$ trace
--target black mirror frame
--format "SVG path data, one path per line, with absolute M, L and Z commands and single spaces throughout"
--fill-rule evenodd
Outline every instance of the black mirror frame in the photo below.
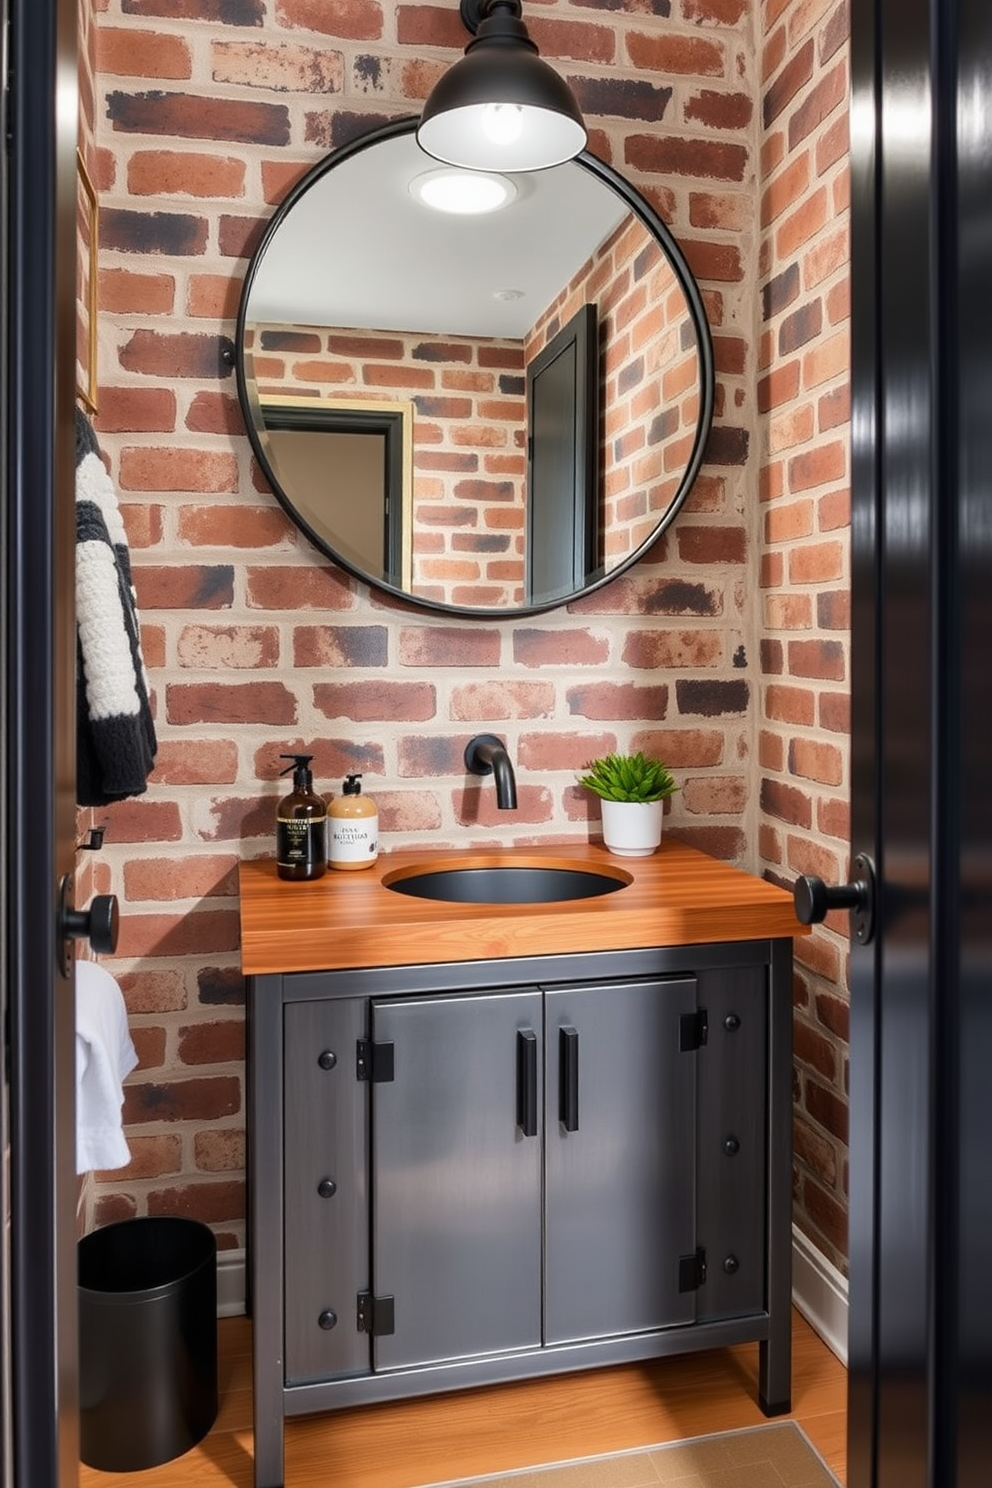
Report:
M 543 602 L 497 608 L 458 606 L 421 598 L 361 570 L 346 560 L 301 516 L 275 476 L 258 433 L 254 413 L 257 402 L 246 382 L 243 351 L 248 305 L 256 274 L 274 235 L 301 196 L 339 163 L 387 139 L 416 132 L 417 116 L 406 116 L 361 134 L 324 157 L 295 184 L 271 217 L 249 262 L 242 289 L 236 325 L 234 357 L 238 395 L 248 436 L 258 463 L 276 497 L 296 527 L 306 535 L 315 548 L 352 577 L 406 605 L 411 605 L 431 612 L 483 620 L 517 618 L 561 608 L 599 590 L 630 570 L 667 530 L 685 502 L 701 466 L 713 418 L 715 394 L 715 379 L 712 338 L 699 287 L 679 246 L 661 218 L 633 186 L 613 168 L 588 151 L 582 151 L 574 160 L 614 191 L 662 247 L 686 299 L 697 342 L 700 367 L 700 408 L 693 448 L 678 490 L 651 535 L 616 567 L 594 576 L 584 587 L 565 597 L 555 597 Z

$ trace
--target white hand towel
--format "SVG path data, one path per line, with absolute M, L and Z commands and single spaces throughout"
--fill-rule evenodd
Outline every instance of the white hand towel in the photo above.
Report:
M 114 978 L 100 964 L 82 959 L 76 963 L 77 1173 L 118 1168 L 128 1165 L 131 1156 L 122 1130 L 123 1080 L 137 1066 L 138 1058 L 130 1036 L 123 996 Z

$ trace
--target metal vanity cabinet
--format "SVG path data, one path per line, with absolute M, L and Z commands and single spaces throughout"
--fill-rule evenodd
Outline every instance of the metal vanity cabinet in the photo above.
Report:
M 250 1251 L 255 1367 L 256 1488 L 282 1484 L 283 1416 L 755 1340 L 759 1343 L 761 1402 L 770 1413 L 788 1408 L 790 1367 L 791 943 L 779 940 L 441 965 L 259 976 L 250 980 Z

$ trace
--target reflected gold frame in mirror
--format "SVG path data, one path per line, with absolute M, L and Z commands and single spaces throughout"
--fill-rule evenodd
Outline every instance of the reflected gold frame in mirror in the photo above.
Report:
M 388 468 L 386 474 L 389 483 L 389 502 L 399 509 L 398 544 L 400 586 L 408 591 L 412 584 L 413 548 L 413 473 L 414 465 L 413 436 L 415 409 L 412 401 L 402 399 L 346 398 L 336 396 L 301 399 L 297 396 L 268 393 L 257 405 L 263 417 L 266 409 L 299 416 L 302 428 L 309 413 L 336 415 L 337 432 L 354 434 L 367 432 L 362 426 L 367 419 L 376 417 L 394 420 L 399 430 L 398 480 L 389 480 Z M 306 511 L 297 506 L 295 517 L 317 546 L 322 540 L 307 519 Z M 271 446 L 274 430 L 268 427 L 262 437 Z
M 88 412 L 95 415 L 98 411 L 97 346 L 99 216 L 99 202 L 81 152 L 77 150 L 76 246 L 77 254 L 77 372 L 76 381 L 77 395 Z

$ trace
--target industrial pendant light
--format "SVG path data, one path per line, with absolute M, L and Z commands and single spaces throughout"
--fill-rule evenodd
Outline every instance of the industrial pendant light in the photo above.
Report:
M 462 22 L 473 35 L 462 58 L 441 77 L 426 102 L 417 131 L 418 143 L 425 152 L 444 163 L 474 169 L 520 172 L 546 168 L 575 157 L 583 148 L 588 137 L 576 100 L 564 79 L 541 58 L 522 21 L 520 0 L 460 0 Z

